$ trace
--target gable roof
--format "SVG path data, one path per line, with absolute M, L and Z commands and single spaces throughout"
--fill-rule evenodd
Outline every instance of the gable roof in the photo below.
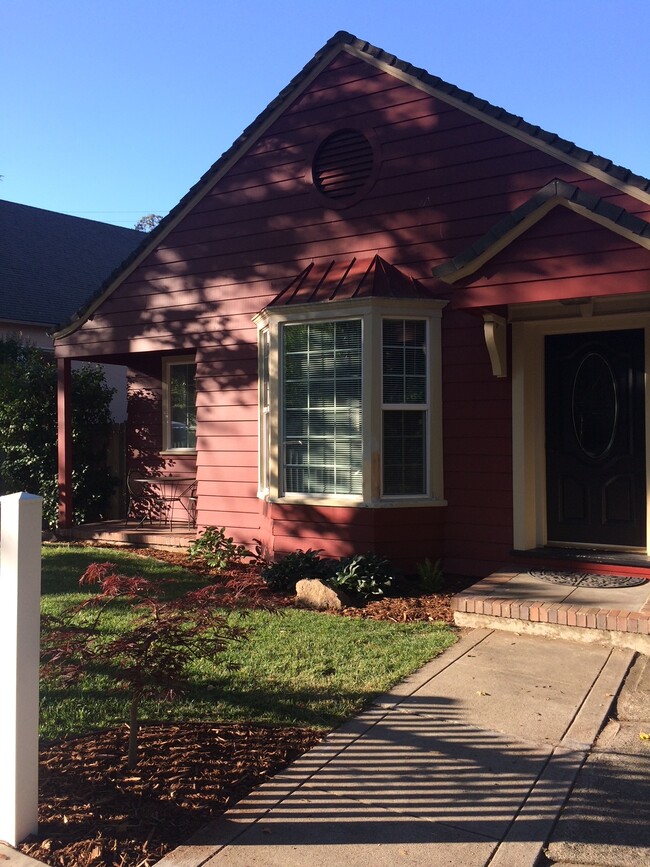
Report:
M 284 110 L 341 51 L 349 53 L 479 119 L 494 126 L 617 188 L 650 203 L 650 180 L 576 145 L 569 141 L 529 123 L 519 116 L 515 115 L 449 83 L 345 31 L 338 31 L 314 56 L 280 93 L 243 132 L 148 236 L 146 242 L 125 262 L 121 273 L 104 283 L 81 316 L 59 331 L 56 336 L 62 337 L 79 328 L 105 298 L 118 286 L 196 204 L 207 192 L 247 151 Z
M 572 184 L 556 179 L 543 187 L 527 201 L 492 226 L 482 237 L 453 259 L 433 268 L 432 275 L 446 283 L 452 284 L 471 274 L 545 215 L 554 207 L 563 205 L 650 250 L 650 223 L 624 209 L 593 195 L 589 194 Z
M 143 242 L 143 232 L 6 201 L 0 199 L 0 321 L 52 327 L 74 315 L 89 299 L 100 284 Z

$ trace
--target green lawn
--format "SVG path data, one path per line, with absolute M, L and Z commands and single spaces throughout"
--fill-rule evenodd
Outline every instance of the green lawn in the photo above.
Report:
M 446 624 L 402 624 L 342 617 L 290 609 L 277 614 L 259 610 L 230 613 L 231 620 L 248 628 L 248 638 L 232 643 L 215 664 L 203 659 L 192 668 L 192 687 L 173 701 L 146 701 L 142 709 L 142 720 L 206 721 L 211 720 L 302 725 L 328 730 L 360 710 L 372 696 L 383 691 L 455 642 L 454 632 Z M 43 612 L 54 614 L 86 597 L 78 588 L 78 579 L 90 562 L 114 562 L 123 574 L 174 579 L 176 592 L 202 587 L 206 579 L 156 560 L 107 549 L 45 546 L 43 550 Z M 62 690 L 45 681 L 41 686 L 41 734 L 46 740 L 108 727 L 125 722 L 128 716 L 126 695 L 114 686 L 105 674 L 98 673 Z M 105 624 L 110 631 L 125 629 L 131 611 L 123 605 Z

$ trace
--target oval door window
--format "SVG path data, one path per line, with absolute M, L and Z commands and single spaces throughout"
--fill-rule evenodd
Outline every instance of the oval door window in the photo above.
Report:
M 599 458 L 606 454 L 611 447 L 615 437 L 618 418 L 618 397 L 616 381 L 610 364 L 604 356 L 596 352 L 590 352 L 580 362 L 574 378 L 572 397 L 572 416 L 575 435 L 580 448 L 589 457 L 593 459 Z

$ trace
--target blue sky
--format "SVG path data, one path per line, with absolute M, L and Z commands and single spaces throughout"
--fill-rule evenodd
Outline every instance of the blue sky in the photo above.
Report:
M 385 0 L 106 0 L 3 0 L 0 75 L 3 132 L 0 138 L 0 198 L 131 227 L 144 213 L 166 214 L 255 117 L 337 30 L 346 30 L 471 92 L 643 175 L 650 176 L 650 118 L 648 42 L 650 0 Z

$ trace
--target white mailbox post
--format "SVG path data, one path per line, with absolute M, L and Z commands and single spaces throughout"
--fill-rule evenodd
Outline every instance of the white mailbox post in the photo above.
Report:
M 38 748 L 41 546 L 42 498 L 25 493 L 0 496 L 0 839 L 14 846 L 38 829 Z

